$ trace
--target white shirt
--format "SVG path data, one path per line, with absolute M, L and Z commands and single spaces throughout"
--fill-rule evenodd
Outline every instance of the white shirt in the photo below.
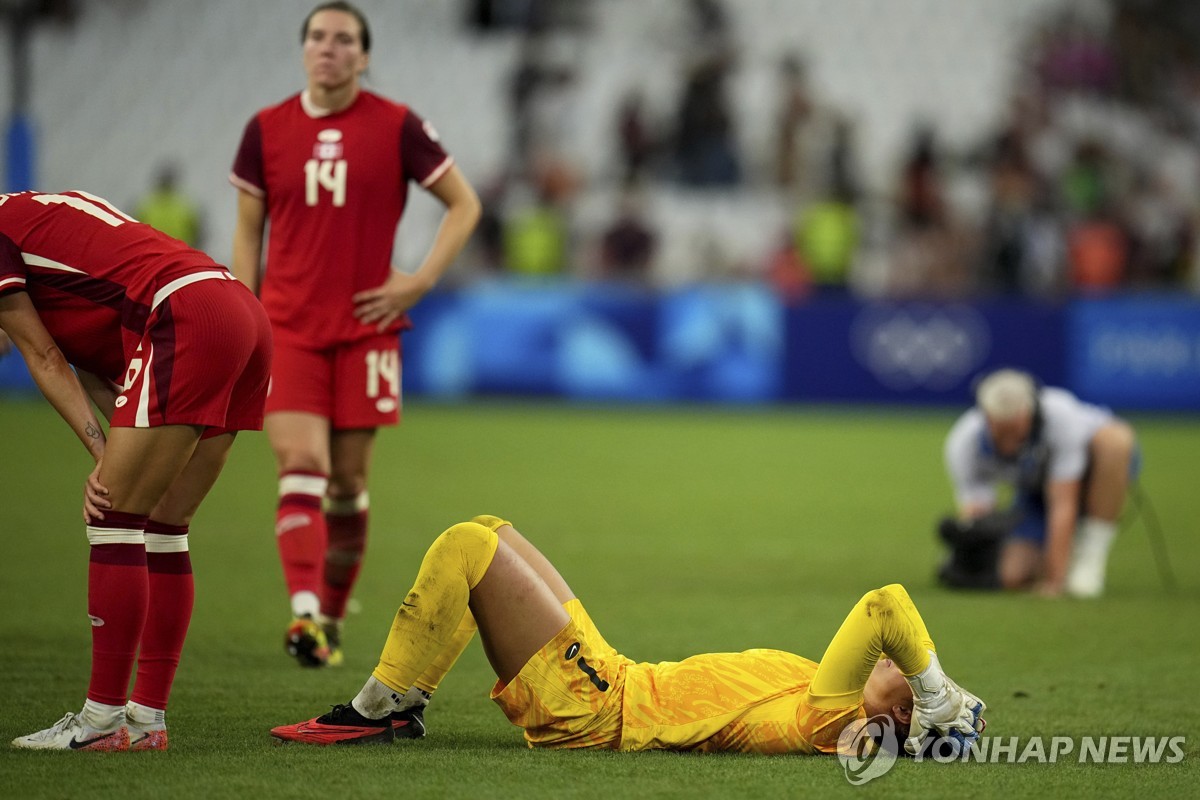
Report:
M 1113 419 L 1111 410 L 1082 402 L 1067 390 L 1047 387 L 1040 390 L 1038 396 L 1041 420 L 1040 429 L 1035 428 L 1020 454 L 1011 460 L 997 457 L 988 433 L 985 416 L 977 407 L 966 411 L 953 426 L 945 441 L 944 460 L 959 505 L 995 505 L 997 484 L 1009 483 L 1026 492 L 1041 491 L 1046 481 L 1067 481 L 1081 479 L 1087 467 L 1090 442 L 1097 431 Z

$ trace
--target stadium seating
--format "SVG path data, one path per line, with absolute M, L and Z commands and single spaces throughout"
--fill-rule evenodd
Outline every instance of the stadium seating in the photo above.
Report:
M 40 134 L 39 183 L 48 188 L 84 187 L 131 206 L 163 160 L 182 160 L 184 186 L 209 212 L 208 248 L 217 259 L 227 259 L 235 203 L 225 180 L 242 127 L 253 111 L 300 88 L 298 5 L 280 0 L 230 0 L 139 2 L 84 3 L 75 27 L 39 29 L 33 49 L 33 109 Z M 740 54 L 734 85 L 741 149 L 750 175 L 761 174 L 770 142 L 777 58 L 791 48 L 804 52 L 821 96 L 860 122 L 859 147 L 867 178 L 876 188 L 891 185 L 900 151 L 915 119 L 935 117 L 951 140 L 967 141 L 993 122 L 1005 100 L 1023 20 L 1055 4 L 1050 0 L 1022 3 L 879 2 L 875 0 L 742 0 L 727 5 Z M 369 83 L 384 93 L 405 100 L 435 122 L 469 176 L 485 182 L 503 166 L 508 138 L 508 80 L 521 46 L 513 32 L 477 38 L 463 29 L 459 4 L 407 1 L 364 5 L 376 37 Z M 563 147 L 591 179 L 613 175 L 612 114 L 618 99 L 630 86 L 642 86 L 661 120 L 670 119 L 679 85 L 679 65 L 687 40 L 677 3 L 607 0 L 596 4 L 594 30 L 559 43 L 578 77 L 563 113 L 570 119 Z M 762 258 L 787 214 L 768 193 L 705 199 L 667 190 L 654 203 L 665 230 L 664 281 L 671 284 L 698 275 L 692 245 L 697 226 L 712 233 L 735 261 Z M 437 205 L 418 198 L 400 233 L 400 262 L 412 262 L 426 246 Z M 599 195 L 581 200 L 581 208 L 606 210 L 604 180 L 592 180 Z M 9 86 L 0 81 L 0 107 L 7 105 Z

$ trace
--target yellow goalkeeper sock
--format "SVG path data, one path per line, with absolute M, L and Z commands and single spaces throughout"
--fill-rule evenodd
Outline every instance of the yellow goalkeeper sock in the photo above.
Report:
M 450 671 L 474 636 L 478 627 L 469 609 L 464 615 L 457 629 L 445 647 L 433 660 L 426 669 L 414 682 L 414 686 L 429 694 L 435 692 L 441 682 Z
M 471 591 L 483 577 L 492 561 L 499 541 L 495 531 L 477 523 L 465 522 L 451 527 L 437 538 L 426 553 L 414 584 L 397 612 L 373 677 L 400 694 L 404 693 L 457 638 L 463 640 L 446 666 L 447 671 L 470 637 L 463 634 L 464 617 L 469 617 L 468 606 Z

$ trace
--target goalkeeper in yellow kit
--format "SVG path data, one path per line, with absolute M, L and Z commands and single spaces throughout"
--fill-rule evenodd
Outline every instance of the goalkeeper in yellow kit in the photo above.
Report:
M 764 649 L 694 656 L 680 662 L 636 663 L 611 648 L 554 566 L 507 521 L 486 515 L 447 529 L 429 547 L 414 584 L 397 613 L 378 666 L 354 700 L 312 720 L 272 729 L 278 739 L 324 745 L 393 741 L 397 734 L 412 736 L 414 717 L 478 629 L 488 658 L 498 678 L 491 695 L 512 723 L 524 729 L 529 746 L 629 750 L 655 749 L 771 753 L 834 753 L 843 729 L 854 721 L 883 714 L 891 718 L 913 753 L 934 739 L 948 743 L 954 753 L 970 747 L 982 729 L 984 704 L 944 675 L 925 624 L 904 589 L 898 583 L 867 593 L 852 610 L 832 640 L 819 664 L 791 653 Z

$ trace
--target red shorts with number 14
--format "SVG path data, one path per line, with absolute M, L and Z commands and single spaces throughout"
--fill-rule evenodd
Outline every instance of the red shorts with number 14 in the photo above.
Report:
M 272 364 L 271 385 L 266 404 L 266 413 L 285 411 L 311 412 L 329 419 L 334 430 L 372 428 L 398 424 L 400 408 L 401 366 L 400 340 L 398 334 L 388 333 L 323 350 L 310 350 L 276 342 Z

